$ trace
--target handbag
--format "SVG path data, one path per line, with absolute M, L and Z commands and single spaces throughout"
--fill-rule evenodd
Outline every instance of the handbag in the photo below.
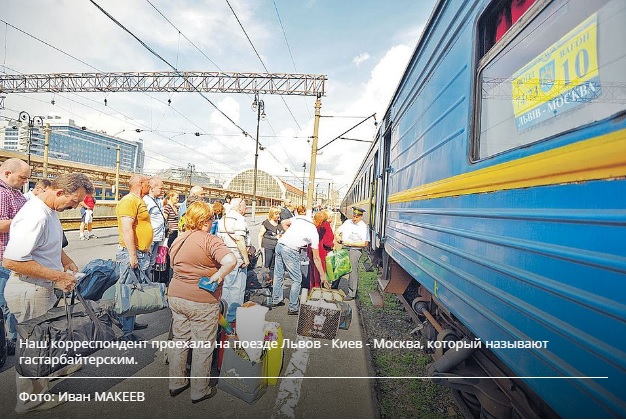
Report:
M 112 320 L 107 310 L 95 302 L 84 299 L 79 291 L 75 289 L 74 293 L 80 303 L 68 305 L 67 299 L 64 294 L 65 307 L 55 306 L 43 315 L 17 324 L 16 328 L 20 341 L 27 343 L 16 347 L 16 370 L 18 374 L 27 377 L 45 377 L 70 364 L 74 356 L 87 356 L 98 350 L 99 346 L 93 343 L 113 341 L 116 337 L 112 324 Z M 62 342 L 71 341 L 78 345 L 67 347 L 63 345 L 52 346 L 52 342 Z M 55 363 L 39 363 L 41 356 Z M 36 363 L 26 363 L 29 359 L 38 358 Z M 31 346 L 29 342 L 39 344 Z M 46 343 L 45 347 L 38 343 Z
M 131 316 L 154 312 L 169 307 L 165 298 L 165 283 L 139 282 L 140 272 L 138 277 L 137 269 L 126 270 L 126 278 L 120 278 L 120 280 L 115 286 L 115 303 L 114 310 L 117 315 L 122 316 Z
M 329 281 L 334 281 L 351 272 L 352 268 L 350 261 L 350 256 L 348 250 L 342 248 L 338 250 L 329 252 L 325 258 L 326 264 L 327 277 Z
M 157 254 L 155 264 L 155 271 L 165 271 L 167 266 L 168 258 L 168 247 L 164 245 L 160 245 L 157 249 Z
M 339 328 L 341 311 L 336 303 L 327 302 L 322 299 L 318 300 L 308 301 L 300 305 L 297 327 L 297 334 L 314 338 L 329 339 L 334 339 L 337 333 Z

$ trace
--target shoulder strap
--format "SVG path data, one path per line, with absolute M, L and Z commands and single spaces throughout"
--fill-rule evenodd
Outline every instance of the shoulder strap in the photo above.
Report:
M 163 213 L 163 209 L 159 206 L 158 202 L 151 196 L 147 195 L 154 203 L 155 205 L 159 210 L 161 215 L 164 220 L 164 221 L 167 226 L 167 220 Z

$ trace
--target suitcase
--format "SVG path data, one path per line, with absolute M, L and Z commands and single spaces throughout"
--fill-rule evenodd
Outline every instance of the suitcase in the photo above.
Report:
M 87 356 L 98 350 L 97 346 L 76 346 L 69 349 L 64 346 L 56 346 L 52 349 L 51 342 L 59 341 L 86 342 L 90 344 L 95 341 L 103 342 L 115 340 L 116 336 L 112 326 L 112 320 L 107 310 L 93 301 L 84 300 L 80 292 L 75 292 L 80 303 L 68 305 L 66 297 L 64 307 L 54 307 L 43 315 L 17 324 L 18 342 L 26 340 L 26 345 L 21 344 L 16 347 L 16 370 L 20 375 L 28 377 L 45 377 L 62 368 L 72 363 L 66 359 L 73 359 L 76 355 Z M 29 358 L 48 358 L 52 363 L 27 363 Z
M 297 327 L 297 334 L 314 338 L 329 339 L 334 339 L 338 331 L 339 327 L 341 311 L 335 302 L 327 302 L 323 300 L 316 301 L 308 301 L 300 305 Z
M 336 303 L 341 312 L 340 313 L 340 318 L 339 329 L 347 330 L 350 326 L 352 318 L 352 308 L 348 302 L 344 302 L 345 294 L 342 290 L 330 290 L 322 288 L 313 288 L 309 294 L 308 300 L 310 301 L 323 300 Z

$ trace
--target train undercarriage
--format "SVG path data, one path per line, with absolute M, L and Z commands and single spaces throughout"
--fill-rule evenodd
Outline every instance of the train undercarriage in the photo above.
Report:
M 476 338 L 462 323 L 427 290 L 414 279 L 384 252 L 379 258 L 373 257 L 374 261 L 380 261 L 382 265 L 382 274 L 379 280 L 379 292 L 395 294 L 416 325 L 413 333 L 417 335 L 426 343 L 431 342 L 432 346 L 425 345 L 426 351 L 430 353 L 433 359 L 428 371 L 430 379 L 434 383 L 451 388 L 452 394 L 464 418 L 555 418 L 560 417 L 519 379 L 515 378 L 515 374 L 490 351 L 483 346 L 472 349 L 471 344 Z M 467 346 L 448 345 L 447 343 L 467 343 Z

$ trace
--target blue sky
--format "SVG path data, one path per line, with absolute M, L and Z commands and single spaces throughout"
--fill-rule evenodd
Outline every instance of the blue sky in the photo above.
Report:
M 375 112 L 382 117 L 434 5 L 434 0 L 355 1 L 227 0 L 186 1 L 144 0 L 94 0 L 98 4 L 179 70 L 264 72 L 263 67 L 229 7 L 233 8 L 269 72 L 327 74 L 326 96 L 322 98 L 322 114 L 335 118 L 322 118 L 319 135 L 320 146 L 357 123 L 359 119 Z M 143 140 L 147 155 L 146 169 L 150 171 L 193 163 L 197 170 L 229 174 L 253 167 L 254 141 L 244 137 L 205 100 L 193 93 L 159 94 L 126 93 L 60 94 L 8 95 L 2 117 L 14 118 L 22 109 L 38 115 L 56 114 L 92 129 L 114 133 L 124 130 L 118 137 Z M 91 66 L 103 71 L 160 71 L 169 69 L 89 2 L 40 0 L 33 2 L 3 0 L 2 22 L 0 71 L 8 73 L 39 73 L 95 71 Z M 260 124 L 260 142 L 269 149 L 259 153 L 259 168 L 280 176 L 302 176 L 302 162 L 309 166 L 310 146 L 306 139 L 313 134 L 314 97 L 283 96 L 287 106 L 279 97 L 266 95 L 264 99 L 268 118 Z M 317 177 L 327 182 L 332 178 L 339 188 L 350 182 L 368 148 L 366 143 L 336 141 L 318 157 Z M 249 108 L 254 97 L 248 95 L 210 94 L 209 98 L 249 133 L 256 133 L 256 114 Z M 371 140 L 376 130 L 371 120 L 348 136 Z M 15 26 L 84 62 L 71 58 L 8 25 Z M 211 135 L 197 137 L 188 134 L 197 131 Z M 167 22 L 161 14 L 176 26 L 180 33 Z M 137 135 L 135 128 L 145 130 Z

